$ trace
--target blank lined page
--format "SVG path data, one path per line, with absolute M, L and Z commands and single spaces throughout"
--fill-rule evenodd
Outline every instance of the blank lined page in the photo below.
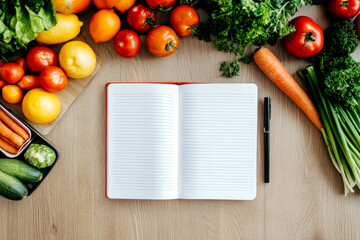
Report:
M 250 200 L 256 198 L 256 180 L 257 116 L 257 86 L 253 84 L 190 84 L 180 86 L 180 123 L 179 160 L 179 197 L 187 199 L 235 199 Z
M 147 199 L 172 199 L 178 197 L 178 173 L 177 169 L 178 165 L 178 112 L 179 90 L 177 85 L 163 84 L 110 84 L 107 89 L 107 196 L 110 198 Z

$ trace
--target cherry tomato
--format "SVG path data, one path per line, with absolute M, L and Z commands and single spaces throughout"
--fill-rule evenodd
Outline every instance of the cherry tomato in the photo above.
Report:
M 1 67 L 0 78 L 9 83 L 16 83 L 21 80 L 21 79 L 24 75 L 24 71 L 22 67 L 15 63 L 6 63 Z
M 192 29 L 198 25 L 200 20 L 197 11 L 192 7 L 188 5 L 180 5 L 173 10 L 170 15 L 170 23 L 173 27 L 179 36 L 189 36 L 193 33 Z
M 22 67 L 24 71 L 25 73 L 27 69 L 26 65 L 26 62 L 24 58 L 20 58 L 16 60 L 15 63 Z
M 131 28 L 132 28 L 138 32 L 142 33 L 146 32 L 155 25 L 156 22 L 155 13 L 154 11 L 147 7 L 142 4 L 137 4 L 139 5 L 136 5 L 130 9 L 127 15 L 127 22 Z
M 115 39 L 114 46 L 115 50 L 118 54 L 119 55 L 126 58 L 131 58 L 135 56 L 139 53 L 141 45 L 141 41 L 139 36 L 135 31 L 129 30 L 121 30 L 117 35 Z
M 49 48 L 41 46 L 39 46 L 32 48 L 28 53 L 26 59 L 26 64 L 29 69 L 34 72 L 39 73 L 46 67 L 49 66 L 56 66 L 58 63 L 58 58 L 55 52 Z
M 146 3 L 150 6 L 155 8 L 158 7 L 165 7 L 167 8 L 173 5 L 176 1 L 177 0 L 146 0 Z
M 41 86 L 46 90 L 50 92 L 57 92 L 62 90 L 66 87 L 67 83 L 67 78 L 64 72 L 61 68 L 54 66 L 47 66 L 41 73 L 39 77 Z
M 21 81 L 17 83 L 18 86 L 23 89 L 27 90 L 35 88 L 37 88 L 41 87 L 40 80 L 38 76 L 30 75 L 25 75 L 21 80 Z
M 340 18 L 347 19 L 349 19 L 355 17 L 360 11 L 360 0 L 331 0 L 328 5 L 328 9 L 331 14 Z
M 316 54 L 321 51 L 324 43 L 324 37 L 322 28 L 310 18 L 305 16 L 299 16 L 292 20 L 291 23 L 294 26 L 296 30 L 295 32 L 284 37 L 284 42 L 285 48 L 287 52 L 296 57 L 303 58 L 311 56 Z
M 174 53 L 178 47 L 180 41 L 175 31 L 171 28 L 167 26 L 158 26 L 150 31 L 148 35 L 146 40 L 146 44 L 148 49 L 153 55 L 161 57 L 165 57 L 170 55 Z
M 0 89 L 7 85 L 7 82 L 1 79 L 0 80 Z

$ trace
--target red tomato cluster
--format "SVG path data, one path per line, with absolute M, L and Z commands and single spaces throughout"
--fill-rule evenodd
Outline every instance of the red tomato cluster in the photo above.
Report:
M 180 5 L 174 8 L 177 0 L 146 0 L 147 6 L 143 4 L 136 4 L 136 0 L 126 0 L 122 1 L 116 0 L 93 0 L 94 4 L 100 9 L 95 15 L 107 8 L 112 11 L 114 7 L 121 12 L 120 17 L 122 13 L 126 13 L 126 20 L 127 24 L 130 29 L 121 30 L 114 36 L 115 31 L 123 24 L 112 24 L 103 17 L 103 19 L 93 17 L 90 23 L 90 32 L 95 42 L 108 41 L 114 37 L 115 36 L 114 49 L 121 56 L 127 58 L 131 58 L 135 56 L 139 53 L 141 46 L 141 40 L 139 34 L 147 34 L 146 41 L 146 45 L 149 52 L 156 56 L 163 57 L 173 54 L 179 46 L 180 41 L 179 37 L 183 37 L 190 36 L 196 28 L 199 23 L 199 16 L 196 10 L 192 7 L 188 5 Z M 170 26 L 162 25 L 157 25 L 157 18 L 161 12 L 170 12 L 169 19 Z M 104 25 L 108 25 L 110 31 L 106 31 Z M 111 16 L 114 20 L 118 21 L 117 16 Z M 106 38 L 99 35 L 107 35 L 111 36 Z M 101 27 L 101 31 L 96 29 Z M 114 15 L 112 12 L 108 15 Z
M 23 91 L 41 87 L 50 92 L 57 92 L 63 90 L 67 84 L 67 78 L 64 72 L 58 65 L 58 57 L 54 51 L 49 48 L 41 46 L 38 46 L 31 49 L 27 54 L 26 59 L 22 58 L 18 58 L 14 63 L 8 63 L 0 62 L 0 87 L 2 90 L 2 95 L 5 101 L 15 104 L 21 101 L 23 97 Z

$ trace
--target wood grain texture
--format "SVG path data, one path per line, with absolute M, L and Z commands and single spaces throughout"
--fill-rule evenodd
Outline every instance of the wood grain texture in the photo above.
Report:
M 97 75 L 69 109 L 48 137 L 59 149 L 61 156 L 56 166 L 47 178 L 32 196 L 20 202 L 13 202 L 0 198 L 0 239 L 32 239 L 36 240 L 69 239 L 84 239 L 89 240 L 108 239 L 180 239 L 247 239 L 360 239 L 360 229 L 358 225 L 360 208 L 359 199 L 359 191 L 345 199 L 341 179 L 334 168 L 328 155 L 320 133 L 297 107 L 270 81 L 262 74 L 254 64 L 242 66 L 241 76 L 231 79 L 220 78 L 218 69 L 220 62 L 230 56 L 217 52 L 212 44 L 201 42 L 196 39 L 181 39 L 180 47 L 175 54 L 167 58 L 156 58 L 151 56 L 143 46 L 139 56 L 133 59 L 124 59 L 117 56 L 113 49 L 113 42 L 102 44 L 91 44 L 103 63 Z M 105 83 L 113 81 L 126 82 L 154 81 L 231 82 L 253 82 L 259 86 L 258 180 L 257 198 L 253 201 L 222 201 L 190 200 L 155 201 L 125 200 L 108 200 L 105 195 Z M 263 168 L 262 99 L 266 96 L 272 96 L 271 145 L 271 169 L 270 184 L 263 184 Z M 297 59 L 286 54 L 280 41 L 277 46 L 270 49 L 279 57 L 291 74 L 309 64 L 305 61 Z M 324 9 L 320 7 L 307 7 L 302 9 L 299 14 L 308 15 L 325 27 L 327 23 Z M 80 15 L 88 22 L 90 13 Z M 83 31 L 88 34 L 88 28 L 86 23 Z M 358 51 L 356 57 L 360 56 Z

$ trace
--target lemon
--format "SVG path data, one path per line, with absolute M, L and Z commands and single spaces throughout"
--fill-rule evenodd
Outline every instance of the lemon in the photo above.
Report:
M 65 44 L 61 49 L 59 55 L 59 63 L 61 68 L 65 71 L 66 75 L 72 78 L 83 78 L 88 76 L 94 71 L 96 64 L 96 57 L 94 52 L 90 46 L 83 42 L 79 41 L 72 41 Z
M 83 24 L 83 22 L 79 21 L 78 17 L 74 14 L 65 15 L 65 14 L 60 13 L 56 13 L 57 19 L 58 17 L 58 22 L 54 27 L 47 31 L 43 31 L 39 33 L 36 39 L 39 44 L 47 44 L 49 45 L 62 43 L 70 40 L 76 37 L 79 33 Z
M 60 102 L 57 96 L 53 93 L 48 92 L 41 88 L 36 88 L 31 90 L 27 93 L 23 99 L 22 104 L 22 109 L 25 116 L 28 120 L 37 124 L 43 124 L 51 122 L 56 119 L 60 112 L 61 106 Z

